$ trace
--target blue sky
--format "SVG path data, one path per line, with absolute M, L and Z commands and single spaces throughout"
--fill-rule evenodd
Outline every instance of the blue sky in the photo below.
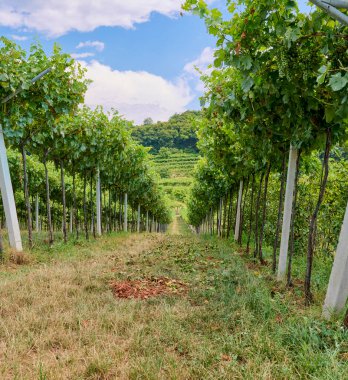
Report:
M 23 48 L 28 48 L 34 39 L 38 39 L 49 53 L 54 42 L 58 42 L 66 52 L 71 53 L 87 68 L 89 77 L 94 81 L 86 95 L 86 103 L 92 107 L 101 104 L 107 109 L 115 108 L 128 118 L 138 123 L 147 117 L 151 117 L 155 120 L 166 120 L 174 113 L 199 107 L 198 99 L 202 89 L 193 65 L 205 68 L 212 60 L 214 41 L 207 33 L 204 24 L 198 17 L 186 15 L 182 18 L 179 14 L 181 0 L 100 0 L 96 1 L 74 0 L 0 0 L 0 35 L 15 39 Z M 224 0 L 209 0 L 215 6 L 222 6 Z M 304 0 L 299 2 L 302 9 L 309 11 Z

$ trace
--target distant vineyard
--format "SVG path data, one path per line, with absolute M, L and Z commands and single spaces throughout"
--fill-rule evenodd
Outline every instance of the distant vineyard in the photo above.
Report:
M 153 156 L 153 160 L 155 167 L 161 178 L 160 185 L 163 190 L 168 196 L 175 206 L 185 201 L 190 187 L 192 183 L 195 164 L 197 163 L 199 156 L 193 153 L 177 152 L 179 153 L 166 154 L 165 156 L 161 154 Z

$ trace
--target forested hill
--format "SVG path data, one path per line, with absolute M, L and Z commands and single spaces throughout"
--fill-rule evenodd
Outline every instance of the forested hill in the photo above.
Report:
M 194 119 L 199 115 L 199 111 L 187 111 L 181 114 L 176 114 L 170 118 L 168 122 L 161 122 L 153 123 L 151 119 L 146 119 L 143 125 L 135 127 L 132 130 L 133 138 L 138 141 L 141 145 L 152 148 L 151 153 L 154 154 L 158 153 L 161 148 L 174 148 L 193 153 L 194 152 L 198 152 L 197 145 L 196 129 Z

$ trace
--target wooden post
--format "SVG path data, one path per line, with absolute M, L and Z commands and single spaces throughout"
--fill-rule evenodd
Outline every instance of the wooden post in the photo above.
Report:
M 286 272 L 288 251 L 290 231 L 290 227 L 292 214 L 292 207 L 293 203 L 295 182 L 296 174 L 296 166 L 297 158 L 299 153 L 298 149 L 291 146 L 290 148 L 289 157 L 286 189 L 284 207 L 283 221 L 282 230 L 280 251 L 278 268 L 278 272 L 277 279 L 280 281 L 284 280 Z
M 332 269 L 323 309 L 323 316 L 326 318 L 330 318 L 332 314 L 343 310 L 348 296 L 348 203 L 347 206 L 343 223 L 341 230 L 335 258 Z

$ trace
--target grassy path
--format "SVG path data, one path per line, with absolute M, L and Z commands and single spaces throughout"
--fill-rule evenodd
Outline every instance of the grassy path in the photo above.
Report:
M 178 214 L 174 216 L 174 219 L 168 229 L 168 234 L 173 235 L 191 235 L 192 233 L 189 228 L 187 224 L 184 221 L 182 217 Z
M 168 229 L 168 233 L 171 235 L 178 235 L 180 234 L 179 225 L 179 215 L 175 215 L 173 221 L 169 227 Z
M 192 234 L 178 235 L 134 235 L 112 236 L 85 245 L 72 247 L 68 258 L 2 271 L 0 285 L 0 379 L 230 379 L 348 379 L 348 335 L 338 326 L 318 320 L 319 309 L 304 310 L 293 297 L 284 292 L 270 289 L 261 273 L 246 269 L 246 263 L 226 243 L 197 237 Z M 190 288 L 187 294 L 175 294 L 175 288 L 170 294 L 144 300 L 115 299 L 110 288 L 110 281 L 162 277 L 183 281 Z

